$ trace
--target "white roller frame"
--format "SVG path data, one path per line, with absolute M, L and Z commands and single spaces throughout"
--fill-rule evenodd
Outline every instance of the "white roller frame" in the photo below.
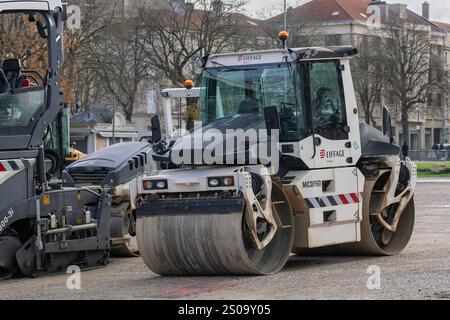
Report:
M 174 137 L 175 133 L 174 132 L 173 124 L 172 109 L 174 106 L 174 99 L 191 98 L 200 98 L 200 87 L 195 87 L 190 89 L 182 88 L 176 88 L 164 89 L 160 92 L 163 98 L 163 104 L 164 120 L 166 132 L 166 135 L 170 138 Z

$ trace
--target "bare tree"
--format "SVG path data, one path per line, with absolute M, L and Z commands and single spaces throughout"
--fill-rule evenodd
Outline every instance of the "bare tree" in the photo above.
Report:
M 364 114 L 365 122 L 371 125 L 375 125 L 374 112 L 376 105 L 381 103 L 381 93 L 383 86 L 383 76 L 379 67 L 383 60 L 383 52 L 381 49 L 381 38 L 374 36 L 364 36 L 359 39 L 358 44 L 359 53 L 352 60 L 352 71 L 355 91 L 360 107 Z
M 38 70 L 42 72 L 46 70 L 46 50 L 44 50 L 46 43 L 39 35 L 36 31 L 33 20 L 42 18 L 39 16 L 28 16 L 24 14 L 12 14 L 1 15 L 0 20 L 0 59 L 9 58 L 19 58 L 26 69 L 31 69 Z
M 120 106 L 127 120 L 131 121 L 140 84 L 151 75 L 150 66 L 146 52 L 140 42 L 141 36 L 141 27 L 138 21 L 131 18 L 121 17 L 114 22 L 106 29 L 93 39 L 90 46 L 89 68 L 95 72 L 99 80 L 99 86 L 103 87 L 106 91 Z
M 290 47 L 303 47 L 320 46 L 324 45 L 324 34 L 320 22 L 311 20 L 311 18 L 301 10 L 288 7 L 286 13 L 287 31 L 289 32 L 288 45 Z M 285 17 L 284 13 L 278 13 L 283 10 L 281 5 L 262 10 L 259 14 L 259 16 L 262 22 L 261 26 L 265 31 L 267 36 L 273 40 L 273 44 L 276 46 L 279 42 L 278 36 L 280 31 L 284 30 Z M 302 1 L 296 1 L 296 8 L 300 5 Z
M 141 11 L 140 22 L 145 33 L 142 39 L 142 46 L 151 64 L 175 85 L 179 86 L 188 78 L 199 79 L 192 72 L 191 64 L 194 57 L 199 56 L 206 56 L 217 52 L 221 52 L 231 44 L 236 29 L 232 18 L 242 7 L 244 2 L 240 0 L 229 0 L 226 5 L 221 0 L 196 0 L 189 3 L 178 1 L 168 9 L 147 8 Z
M 411 24 L 401 20 L 391 25 L 386 32 L 387 34 L 387 44 L 384 49 L 386 58 L 380 66 L 386 86 L 392 90 L 392 93 L 399 102 L 403 132 L 403 138 L 409 146 L 410 142 L 409 117 L 409 112 L 421 104 L 425 104 L 428 93 L 434 90 L 439 90 L 442 86 L 442 80 L 432 70 L 430 62 L 431 36 L 431 31 L 425 26 L 418 24 Z
M 63 69 L 62 85 L 64 89 L 65 97 L 65 102 L 72 106 L 76 104 L 81 108 L 94 102 L 97 98 L 100 92 L 98 86 L 99 80 L 87 62 L 91 56 L 90 48 L 93 40 L 98 40 L 98 36 L 107 29 L 114 14 L 117 1 L 100 2 L 96 2 L 85 0 L 75 0 L 70 3 L 76 5 L 81 9 L 81 29 L 77 29 L 65 28 L 65 61 Z

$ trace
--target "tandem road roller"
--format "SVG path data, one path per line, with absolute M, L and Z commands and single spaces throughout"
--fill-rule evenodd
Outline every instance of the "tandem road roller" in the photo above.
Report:
M 291 254 L 397 255 L 407 246 L 413 230 L 415 214 L 414 195 L 417 179 L 416 166 L 409 158 L 401 160 L 399 147 L 394 142 L 388 109 L 384 108 L 382 131 L 360 122 L 350 68 L 350 60 L 358 51 L 351 47 L 324 47 L 320 48 L 279 49 L 267 51 L 213 55 L 197 61 L 202 68 L 202 77 L 199 113 L 203 126 L 174 141 L 154 156 L 163 169 L 156 176 L 140 178 L 139 191 L 145 201 L 137 212 L 137 239 L 141 256 L 152 271 L 161 275 L 269 275 L 281 270 Z

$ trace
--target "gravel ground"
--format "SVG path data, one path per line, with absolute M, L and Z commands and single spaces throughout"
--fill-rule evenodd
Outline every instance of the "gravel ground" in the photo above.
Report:
M 67 274 L 62 274 L 42 277 L 34 279 L 22 278 L 0 282 L 0 299 L 249 299 L 253 300 L 272 299 L 450 299 L 450 182 L 428 179 L 418 185 L 416 200 L 417 207 L 415 232 L 409 246 L 401 255 L 394 257 L 306 257 L 292 256 L 285 269 L 277 275 L 265 277 L 197 277 L 193 278 L 159 277 L 149 271 L 140 258 L 124 259 L 115 259 L 105 268 L 88 271 L 81 273 L 81 290 L 70 290 L 66 288 Z M 381 289 L 368 290 L 367 284 L 370 274 L 366 273 L 370 266 L 378 266 L 381 272 Z

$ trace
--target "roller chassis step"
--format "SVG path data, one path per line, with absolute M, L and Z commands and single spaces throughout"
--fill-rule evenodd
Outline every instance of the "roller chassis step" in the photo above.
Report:
M 129 238 L 112 238 L 111 241 L 111 246 L 120 246 L 124 244 L 124 243 L 128 243 L 132 240 Z
M 141 206 L 141 207 L 137 209 L 137 217 L 167 216 L 168 215 L 187 215 L 191 214 L 200 215 L 206 215 L 212 212 L 215 214 L 230 214 L 234 212 L 243 212 L 245 205 L 245 199 L 183 199 L 181 200 L 163 200 L 154 202 L 150 202 Z

